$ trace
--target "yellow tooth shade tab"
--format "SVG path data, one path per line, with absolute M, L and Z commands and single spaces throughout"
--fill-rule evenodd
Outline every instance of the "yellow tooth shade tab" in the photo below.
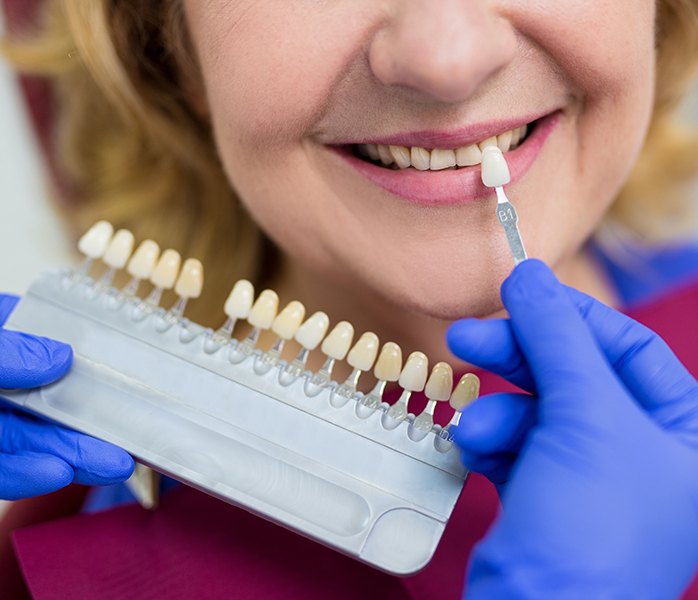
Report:
M 150 281 L 155 287 L 165 290 L 171 289 L 174 285 L 179 271 L 181 260 L 180 254 L 175 250 L 171 249 L 167 249 L 161 255 L 150 277 Z
M 204 268 L 201 262 L 195 258 L 189 258 L 184 263 L 180 274 L 175 285 L 175 293 L 182 298 L 193 299 L 197 298 L 201 295 L 204 279 Z
M 114 234 L 102 258 L 103 262 L 110 267 L 116 269 L 121 269 L 126 265 L 133 250 L 135 240 L 133 234 L 129 231 L 125 229 L 121 229 Z
M 309 350 L 314 350 L 320 343 L 326 334 L 329 327 L 329 317 L 325 312 L 317 311 L 303 323 L 295 334 L 295 340 L 300 343 L 303 347 Z
M 106 251 L 108 247 L 114 232 L 113 226 L 107 221 L 101 220 L 96 223 L 82 236 L 78 242 L 78 248 L 80 252 L 89 258 L 94 259 L 98 259 L 102 257 Z
M 128 263 L 127 272 L 132 276 L 138 279 L 148 279 L 151 275 L 157 263 L 160 252 L 159 245 L 152 240 L 144 240 L 138 247 Z
M 453 387 L 453 371 L 450 365 L 444 362 L 439 362 L 433 368 L 425 387 L 424 391 L 427 398 L 431 400 L 442 401 L 449 401 Z
M 479 397 L 480 387 L 480 381 L 478 377 L 470 372 L 461 377 L 450 398 L 450 405 L 454 410 L 459 411 Z
M 322 343 L 321 350 L 325 355 L 336 360 L 342 360 L 346 357 L 352 342 L 354 334 L 354 327 L 347 321 L 338 322 Z
M 393 342 L 386 342 L 382 348 L 374 369 L 374 375 L 377 380 L 391 382 L 398 380 L 402 369 L 402 352 L 400 346 Z
M 247 319 L 250 324 L 254 327 L 265 330 L 270 328 L 277 314 L 279 301 L 278 295 L 273 290 L 265 289 L 260 294 L 252 306 Z
M 412 392 L 418 392 L 423 390 L 425 385 L 428 373 L 428 359 L 424 353 L 420 352 L 412 352 L 409 356 L 399 378 L 399 384 L 404 390 Z
M 374 332 L 365 332 L 354 345 L 348 354 L 347 361 L 351 367 L 360 371 L 368 371 L 372 368 L 377 356 L 379 345 L 379 338 Z
M 248 317 L 254 301 L 254 287 L 250 281 L 242 279 L 235 283 L 224 305 L 224 312 L 231 320 L 244 319 Z
M 291 340 L 299 328 L 305 316 L 306 311 L 304 306 L 301 302 L 293 300 L 276 316 L 271 327 L 272 332 L 284 340 Z

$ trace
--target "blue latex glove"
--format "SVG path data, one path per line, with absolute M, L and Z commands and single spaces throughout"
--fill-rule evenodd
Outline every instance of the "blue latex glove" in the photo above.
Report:
M 57 490 L 73 482 L 83 484 L 111 484 L 123 481 L 131 475 L 134 465 L 132 458 L 123 450 L 110 444 L 11 409 L 4 401 L 0 403 L 0 498 L 10 500 L 39 495 Z M 69 346 L 53 340 L 0 328 L 0 389 L 21 389 L 41 386 L 53 382 L 67 373 L 72 363 L 72 351 Z M 4 323 L 18 301 L 17 297 L 0 295 L 0 326 Z
M 502 299 L 511 319 L 458 321 L 449 329 L 448 342 L 455 355 L 500 375 L 533 394 L 499 394 L 483 397 L 465 409 L 454 436 L 467 466 L 486 475 L 498 485 L 503 508 L 494 526 L 474 552 L 469 572 L 467 597 L 472 599 L 529 598 L 596 598 L 662 599 L 678 597 L 692 577 L 698 564 L 698 384 L 662 340 L 649 329 L 572 288 L 561 285 L 543 262 L 528 260 L 518 266 L 502 287 Z

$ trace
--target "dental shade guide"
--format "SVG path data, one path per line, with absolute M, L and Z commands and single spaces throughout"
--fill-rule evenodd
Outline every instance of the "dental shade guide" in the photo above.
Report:
M 138 463 L 127 484 L 143 507 L 157 506 L 160 472 L 392 574 L 407 575 L 422 569 L 431 559 L 468 475 L 446 429 L 433 422 L 435 404 L 453 396 L 451 367 L 437 363 L 428 378 L 428 358 L 420 352 L 412 352 L 403 367 L 401 347 L 390 341 L 381 348 L 377 334 L 367 331 L 354 340 L 354 327 L 344 320 L 331 329 L 328 315 L 319 311 L 307 318 L 302 304 L 292 301 L 278 313 L 279 295 L 266 289 L 256 297 L 251 282 L 237 281 L 224 307 L 226 321 L 216 332 L 186 318 L 186 307 L 203 292 L 203 265 L 194 258 L 183 261 L 176 250 L 160 252 L 158 244 L 147 239 L 133 253 L 133 236 L 102 221 L 81 238 L 80 248 L 87 257 L 81 268 L 47 271 L 34 282 L 8 319 L 8 327 L 69 342 L 75 354 L 72 369 L 63 379 L 39 389 L 1 391 L 2 396 L 23 409 L 125 448 Z M 409 395 L 424 389 L 429 403 L 419 416 L 408 413 Z M 398 382 L 404 393 L 392 407 L 382 399 L 387 382 Z M 343 360 L 353 371 L 342 383 L 331 378 L 335 365 Z M 258 347 L 260 332 L 269 330 L 278 337 L 268 351 Z M 371 371 L 377 382 L 369 393 L 358 390 L 359 378 Z M 283 356 L 285 341 L 293 339 L 303 348 L 295 358 Z M 321 350 L 325 363 L 315 372 L 307 365 L 310 354 Z M 240 341 L 233 336 L 236 323 L 245 320 L 252 332 Z M 119 268 L 132 278 L 121 290 L 111 284 Z M 162 292 L 173 289 L 178 298 L 171 308 L 161 306 Z M 138 297 L 138 288 L 149 281 L 153 290 Z
M 489 188 L 494 188 L 497 198 L 497 217 L 504 230 L 510 250 L 516 266 L 527 258 L 523 243 L 518 226 L 518 216 L 516 210 L 507 197 L 504 191 L 504 185 L 508 184 L 511 180 L 509 169 L 501 149 L 496 146 L 487 146 L 482 152 L 482 160 L 481 175 L 483 184 Z

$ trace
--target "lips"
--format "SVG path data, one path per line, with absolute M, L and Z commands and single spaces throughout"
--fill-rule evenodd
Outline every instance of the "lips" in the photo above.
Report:
M 403 200 L 423 206 L 451 205 L 484 198 L 491 196 L 492 191 L 482 185 L 479 166 L 467 167 L 437 171 L 419 171 L 413 168 L 395 170 L 379 166 L 356 156 L 352 150 L 353 146 L 347 144 L 339 146 L 327 146 L 347 163 L 359 174 L 371 182 Z M 370 141 L 374 143 L 416 145 L 446 148 L 467 144 L 497 133 L 494 127 L 498 127 L 500 132 L 526 124 L 519 120 L 476 128 L 460 133 L 440 135 L 429 133 L 395 136 L 378 140 L 361 140 L 360 142 Z M 516 149 L 505 154 L 512 178 L 511 185 L 521 178 L 532 165 L 560 119 L 560 111 L 555 111 L 535 121 L 533 129 L 526 140 Z

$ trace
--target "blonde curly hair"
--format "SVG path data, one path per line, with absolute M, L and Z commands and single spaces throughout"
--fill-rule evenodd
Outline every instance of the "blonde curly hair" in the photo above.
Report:
M 209 307 L 220 307 L 231 282 L 243 276 L 257 282 L 271 272 L 275 250 L 241 206 L 219 162 L 208 122 L 192 101 L 201 82 L 181 3 L 177 0 L 46 0 L 38 30 L 3 44 L 3 51 L 21 71 L 49 78 L 55 88 L 60 108 L 53 139 L 53 155 L 74 191 L 67 216 L 80 231 L 98 217 L 110 219 L 116 226 L 129 228 L 141 239 L 148 237 L 202 259 L 207 269 L 207 302 L 199 302 L 194 317 L 206 323 Z M 698 135 L 675 123 L 674 112 L 698 66 L 698 0 L 659 0 L 657 24 L 657 75 L 654 113 L 647 141 L 635 169 L 608 216 L 644 239 L 660 239 L 675 235 L 685 223 L 690 206 L 689 187 L 697 171 Z

